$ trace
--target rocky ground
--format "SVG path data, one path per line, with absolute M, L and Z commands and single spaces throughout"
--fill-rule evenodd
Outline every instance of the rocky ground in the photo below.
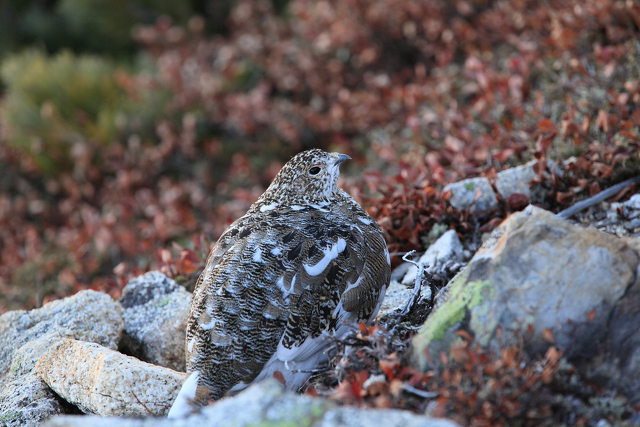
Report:
M 30 311 L 13 311 L 0 316 L 0 424 L 10 426 L 37 425 L 57 426 L 230 425 L 265 423 L 332 426 L 343 425 L 453 426 L 458 424 L 495 425 L 637 425 L 640 421 L 640 333 L 637 326 L 640 322 L 640 193 L 624 201 L 598 204 L 568 220 L 531 205 L 511 216 L 479 242 L 478 236 L 459 236 L 452 230 L 446 231 L 420 256 L 412 254 L 393 273 L 392 282 L 375 325 L 359 328 L 333 369 L 315 377 L 305 396 L 284 392 L 275 380 L 258 384 L 233 397 L 226 398 L 185 419 L 171 420 L 157 417 L 165 416 L 184 378 L 184 328 L 191 294 L 159 272 L 150 272 L 128 283 L 119 301 L 97 291 L 84 291 Z M 537 196 L 531 163 L 499 173 L 493 182 L 483 177 L 451 184 L 451 206 L 478 215 L 489 214 L 499 200 L 521 195 L 535 202 Z

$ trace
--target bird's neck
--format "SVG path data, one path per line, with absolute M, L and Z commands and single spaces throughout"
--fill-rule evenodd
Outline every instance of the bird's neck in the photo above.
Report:
M 278 208 L 315 207 L 327 207 L 333 205 L 348 203 L 353 203 L 353 199 L 342 189 L 338 188 L 330 197 L 289 197 L 285 194 L 278 194 L 267 192 L 263 193 L 257 201 L 251 206 L 250 211 L 256 211 L 265 212 Z

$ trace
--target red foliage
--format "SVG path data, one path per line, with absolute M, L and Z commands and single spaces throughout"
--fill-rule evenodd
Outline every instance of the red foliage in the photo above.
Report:
M 464 233 L 491 228 L 510 211 L 521 208 L 527 201 L 517 197 L 506 200 L 494 218 L 476 218 L 448 207 L 443 185 L 470 176 L 494 177 L 497 171 L 530 158 L 573 157 L 566 174 L 540 183 L 548 189 L 545 207 L 558 210 L 630 173 L 638 173 L 640 92 L 636 46 L 640 25 L 640 6 L 634 2 L 610 0 L 565 0 L 503 2 L 480 0 L 415 2 L 402 0 L 344 1 L 290 0 L 286 14 L 274 10 L 270 1 L 239 0 L 234 6 L 225 36 L 207 36 L 201 20 L 195 17 L 185 30 L 162 20 L 155 26 L 137 30 L 136 37 L 158 67 L 158 76 L 120 76 L 123 84 L 135 86 L 136 78 L 169 88 L 174 95 L 164 120 L 156 124 L 157 142 L 151 146 L 132 136 L 130 140 L 84 146 L 83 158 L 100 159 L 94 163 L 79 160 L 74 169 L 54 179 L 41 177 L 30 161 L 0 145 L 0 165 L 4 176 L 0 195 L 0 290 L 5 297 L 0 308 L 39 305 L 46 296 L 57 297 L 87 286 L 117 294 L 127 276 L 156 267 L 173 275 L 189 275 L 203 262 L 207 247 L 185 243 L 202 232 L 210 242 L 257 197 L 288 155 L 314 145 L 348 152 L 361 164 L 345 172 L 369 170 L 345 179 L 345 186 L 376 218 L 384 230 L 392 253 L 424 246 L 429 230 L 437 223 Z
M 401 354 L 390 349 L 399 343 L 388 343 L 389 332 L 376 327 L 368 328 L 358 334 L 357 350 L 343 357 L 337 368 L 341 378 L 336 387 L 328 390 L 313 388 L 312 395 L 324 394 L 340 404 L 379 408 L 391 407 L 411 410 L 417 413 L 449 418 L 463 425 L 486 426 L 527 425 L 590 425 L 602 419 L 616 420 L 631 414 L 590 407 L 580 401 L 596 392 L 593 387 L 583 382 L 558 349 L 552 346 L 540 357 L 529 357 L 520 344 L 507 347 L 496 353 L 481 348 L 473 343 L 473 337 L 465 331 L 456 332 L 464 342 L 439 356 L 439 363 L 433 363 L 433 369 L 422 372 L 412 367 Z

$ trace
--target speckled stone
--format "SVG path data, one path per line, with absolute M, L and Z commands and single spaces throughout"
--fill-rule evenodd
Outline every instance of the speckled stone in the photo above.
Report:
M 191 294 L 178 284 L 161 273 L 156 271 L 152 271 L 134 279 L 127 284 L 123 290 L 123 294 L 119 301 L 123 308 L 124 330 L 121 345 L 122 351 L 145 361 L 179 371 L 185 371 L 185 338 L 186 324 L 191 298 Z
M 244 391 L 233 397 L 223 399 L 210 406 L 203 408 L 201 412 L 182 419 L 156 419 L 150 418 L 142 419 L 65 416 L 52 418 L 44 427 L 186 427 L 196 425 L 245 427 L 259 425 L 301 425 L 313 427 L 362 427 L 374 425 L 394 427 L 454 427 L 458 424 L 446 419 L 438 419 L 414 414 L 407 411 L 367 409 L 346 407 L 339 407 L 334 403 L 324 399 L 300 395 L 284 391 L 281 385 L 273 380 L 268 380 L 261 383 L 255 384 Z
M 428 358 L 427 353 L 433 356 L 449 350 L 459 339 L 456 331 L 463 328 L 474 336 L 474 343 L 498 352 L 505 346 L 517 344 L 524 336 L 527 351 L 537 356 L 544 354 L 550 344 L 544 331 L 551 330 L 555 345 L 565 356 L 576 363 L 586 377 L 625 393 L 633 400 L 640 402 L 640 333 L 637 326 L 640 321 L 640 240 L 619 238 L 597 230 L 572 224 L 545 210 L 531 206 L 522 211 L 512 215 L 492 233 L 468 264 L 448 285 L 448 299 L 433 311 L 412 342 L 413 362 L 420 368 L 427 369 L 439 361 L 437 357 Z
M 166 415 L 172 402 L 185 378 L 185 374 L 141 361 L 93 343 L 67 339 L 58 342 L 41 357 L 36 364 L 36 372 L 56 393 L 85 412 L 103 415 L 135 416 L 156 415 Z
M 0 380 L 0 425 L 8 427 L 36 426 L 53 415 L 66 413 L 66 408 L 63 401 L 39 378 L 34 369 L 37 359 L 43 354 L 55 343 L 71 335 L 71 332 L 58 330 L 44 335 L 24 345 L 14 352 L 13 358 L 8 371 Z
M 451 191 L 451 197 L 448 202 L 457 210 L 469 210 L 474 213 L 481 213 L 488 212 L 498 207 L 498 201 L 491 185 L 488 179 L 484 177 L 478 177 L 463 180 L 448 185 L 444 187 L 444 191 Z
M 41 308 L 28 311 L 21 310 L 8 312 L 0 317 L 0 376 L 4 375 L 9 368 L 14 352 L 27 343 L 39 337 L 59 330 L 71 333 L 75 338 L 96 343 L 113 349 L 117 348 L 123 326 L 121 307 L 109 295 L 91 290 L 84 290 L 70 297 L 48 303 Z

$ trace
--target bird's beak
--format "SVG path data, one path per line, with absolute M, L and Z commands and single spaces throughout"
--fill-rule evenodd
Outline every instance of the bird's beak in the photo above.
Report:
M 345 154 L 336 153 L 336 156 L 337 158 L 334 164 L 334 166 L 337 166 L 347 160 L 351 160 L 352 158 L 349 156 Z

